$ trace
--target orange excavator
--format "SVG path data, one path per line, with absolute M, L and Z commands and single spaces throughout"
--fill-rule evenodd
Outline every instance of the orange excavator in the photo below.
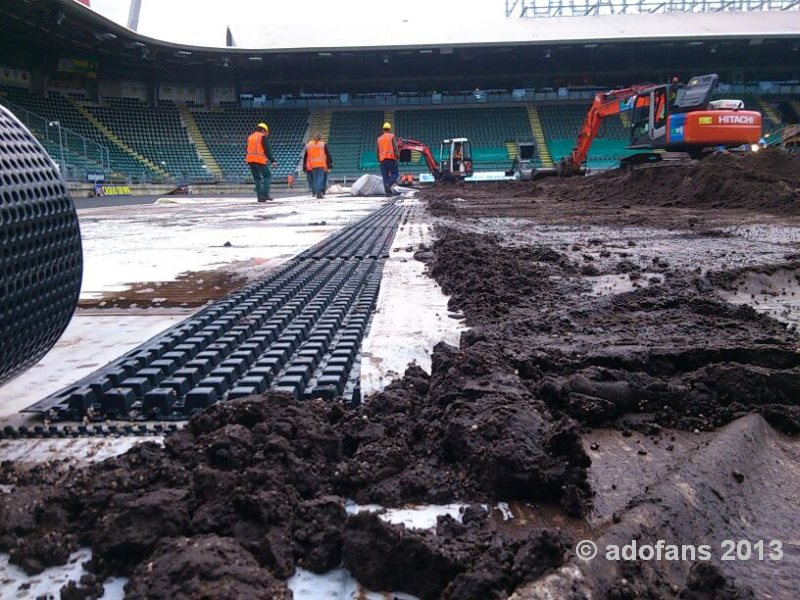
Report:
M 473 165 L 470 142 L 467 138 L 455 138 L 443 140 L 441 144 L 439 162 L 436 161 L 429 147 L 422 142 L 406 138 L 397 138 L 400 155 L 398 163 L 411 163 L 413 151 L 419 152 L 425 160 L 429 170 L 435 181 L 445 181 L 445 182 L 462 180 L 473 175 Z
M 629 149 L 666 151 L 694 159 L 718 148 L 731 148 L 758 143 L 762 133 L 762 117 L 760 112 L 744 110 L 744 103 L 740 100 L 710 100 L 718 84 L 718 74 L 695 76 L 685 86 L 676 82 L 660 85 L 644 84 L 597 94 L 586 116 L 571 154 L 561 159 L 558 172 L 562 177 L 580 174 L 592 143 L 597 136 L 603 119 L 631 110 Z M 663 160 L 664 152 L 646 152 L 633 155 L 623 160 L 623 164 L 631 165 Z

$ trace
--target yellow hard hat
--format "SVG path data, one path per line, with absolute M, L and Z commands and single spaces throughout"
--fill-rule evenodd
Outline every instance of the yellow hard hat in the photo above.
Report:
M 260 128 L 266 131 L 267 132 L 269 132 L 269 128 L 267 124 L 262 122 L 257 125 L 257 128 Z
M 389 122 L 385 122 L 383 125 L 383 129 L 385 130 L 387 129 L 391 129 L 391 124 Z

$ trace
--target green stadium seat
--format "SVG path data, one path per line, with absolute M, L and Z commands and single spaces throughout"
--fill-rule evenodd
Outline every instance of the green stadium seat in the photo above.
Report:
M 259 122 L 266 122 L 270 128 L 270 143 L 278 165 L 273 172 L 273 178 L 284 178 L 297 169 L 304 150 L 303 142 L 308 124 L 308 110 L 277 109 L 269 110 L 226 107 L 212 110 L 193 109 L 192 114 L 209 149 L 222 170 L 226 180 L 239 182 L 252 181 L 250 170 L 245 161 L 245 145 L 247 137 Z

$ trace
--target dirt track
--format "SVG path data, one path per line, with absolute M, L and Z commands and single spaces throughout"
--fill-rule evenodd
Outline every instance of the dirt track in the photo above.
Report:
M 424 598 L 655 598 L 797 598 L 800 562 L 796 508 L 800 499 L 800 444 L 791 436 L 800 433 L 800 355 L 798 351 L 797 261 L 800 233 L 791 225 L 800 214 L 795 196 L 753 195 L 723 203 L 712 185 L 707 205 L 687 192 L 696 186 L 661 170 L 672 187 L 683 185 L 682 200 L 636 194 L 627 174 L 549 183 L 433 189 L 423 193 L 440 222 L 437 243 L 416 253 L 470 325 L 458 348 L 437 345 L 430 375 L 415 367 L 356 411 L 318 402 L 297 403 L 276 394 L 216 405 L 160 447 L 145 443 L 122 456 L 65 476 L 47 467 L 22 475 L 6 464 L 1 482 L 17 485 L 15 493 L 0 495 L 0 543 L 29 573 L 63 561 L 70 547 L 89 545 L 95 553 L 94 572 L 129 574 L 128 598 L 194 598 L 204 590 L 215 598 L 288 598 L 284 580 L 299 566 L 321 573 L 342 564 L 372 589 L 399 589 Z M 727 539 L 783 539 L 785 556 L 781 562 L 580 561 L 573 552 L 576 540 L 716 545 Z M 409 531 L 368 514 L 346 515 L 343 499 L 389 506 L 460 501 L 468 505 L 460 521 L 441 516 L 434 531 Z M 517 501 L 517 519 L 499 523 L 480 504 Z M 796 171 L 759 185 L 778 194 Z M 733 162 L 728 177 L 750 182 L 752 172 Z M 627 190 L 624 200 L 607 195 L 613 190 Z

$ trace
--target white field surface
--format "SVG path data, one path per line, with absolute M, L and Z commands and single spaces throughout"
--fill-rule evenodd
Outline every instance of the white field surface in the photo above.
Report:
M 132 283 L 173 281 L 183 272 L 224 269 L 253 277 L 264 274 L 344 226 L 365 216 L 383 203 L 385 198 L 354 198 L 347 196 L 330 196 L 321 200 L 306 196 L 294 196 L 259 204 L 254 199 L 174 197 L 161 198 L 155 204 L 93 208 L 78 211 L 83 240 L 84 270 L 81 298 L 100 298 L 104 292 L 125 291 Z
M 362 344 L 361 376 L 362 394 L 367 395 L 381 390 L 393 380 L 402 377 L 409 363 L 414 362 L 429 374 L 431 366 L 431 351 L 438 342 L 443 341 L 458 347 L 460 334 L 465 328 L 459 315 L 451 314 L 447 307 L 448 300 L 437 283 L 425 274 L 425 264 L 414 259 L 414 254 L 422 244 L 432 245 L 432 224 L 424 210 L 415 198 L 407 198 L 402 201 L 411 211 L 406 224 L 399 229 L 390 249 L 390 258 L 386 261 L 376 308 L 369 331 Z

